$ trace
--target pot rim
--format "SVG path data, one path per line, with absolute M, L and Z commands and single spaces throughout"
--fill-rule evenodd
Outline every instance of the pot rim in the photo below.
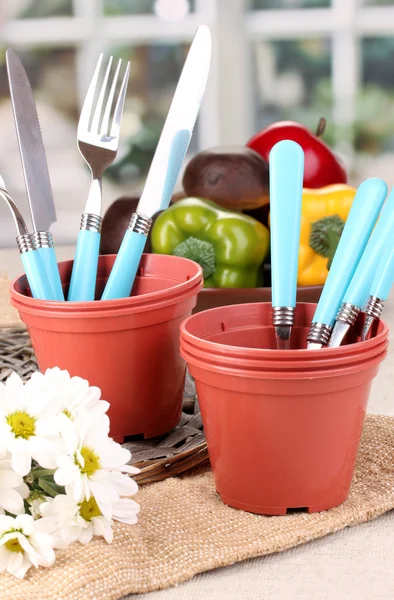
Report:
M 149 257 L 159 257 L 158 261 L 162 261 L 164 257 L 171 260 L 175 258 L 174 262 L 187 261 L 193 268 L 195 272 L 187 280 L 179 282 L 163 290 L 125 298 L 106 300 L 82 301 L 75 302 L 42 300 L 23 294 L 15 289 L 17 284 L 27 275 L 20 275 L 10 282 L 9 288 L 11 297 L 11 303 L 18 309 L 23 307 L 24 312 L 31 314 L 38 312 L 42 315 L 56 315 L 65 317 L 82 316 L 86 317 L 103 316 L 102 313 L 107 311 L 114 315 L 121 314 L 133 308 L 141 309 L 135 312 L 157 308 L 160 300 L 164 302 L 185 297 L 193 293 L 203 285 L 202 269 L 200 265 L 188 259 L 181 257 L 163 255 L 143 254 L 142 261 L 157 259 Z M 72 266 L 73 260 L 59 262 L 58 266 Z M 99 260 L 102 256 L 116 259 L 116 255 L 100 255 Z M 154 275 L 149 274 L 145 277 L 154 278 Z M 98 279 L 106 279 L 98 274 Z
M 230 382 L 231 377 L 235 377 L 246 380 L 317 380 L 327 378 L 345 378 L 350 375 L 372 368 L 383 361 L 387 354 L 387 345 L 383 351 L 375 355 L 372 359 L 368 359 L 352 366 L 347 366 L 346 364 L 342 367 L 337 366 L 333 369 L 307 370 L 302 371 L 298 370 L 292 371 L 278 371 L 243 369 L 236 366 L 233 368 L 209 363 L 198 358 L 181 348 L 181 355 L 188 365 L 194 366 L 200 369 L 221 375 L 227 376 Z
M 180 329 L 181 339 L 185 339 L 193 346 L 203 349 L 220 354 L 237 356 L 238 355 L 245 356 L 246 351 L 249 357 L 264 358 L 268 353 L 271 359 L 283 360 L 283 350 L 264 348 L 248 348 L 215 342 L 211 342 L 205 338 L 200 337 L 190 332 L 187 328 L 190 323 L 201 317 L 201 313 L 197 313 L 185 319 L 182 323 Z M 380 325 L 381 329 L 375 337 L 362 342 L 358 342 L 334 348 L 324 347 L 316 351 L 305 349 L 307 348 L 286 350 L 286 356 L 285 360 L 290 361 L 302 356 L 307 357 L 311 360 L 311 352 L 319 353 L 320 357 L 328 359 L 335 355 L 340 356 L 345 356 L 359 352 L 361 344 L 363 348 L 362 352 L 378 345 L 388 336 L 388 327 L 384 320 L 380 320 Z M 216 312 L 219 313 L 224 310 L 238 309 L 243 306 L 245 310 L 263 305 L 272 305 L 267 302 L 265 303 L 250 303 L 230 305 L 217 307 L 203 311 L 203 314 Z M 297 305 L 310 305 L 314 303 L 297 303 Z M 231 328 L 238 331 L 247 327 Z M 220 317 L 216 320 L 220 324 Z

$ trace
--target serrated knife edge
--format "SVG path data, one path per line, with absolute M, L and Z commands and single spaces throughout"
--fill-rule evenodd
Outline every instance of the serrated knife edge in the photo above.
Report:
M 34 231 L 49 231 L 50 227 L 57 219 L 50 180 L 45 150 L 36 108 L 29 80 L 22 64 L 18 56 L 11 48 L 6 51 L 6 62 L 11 99 L 20 153 Z

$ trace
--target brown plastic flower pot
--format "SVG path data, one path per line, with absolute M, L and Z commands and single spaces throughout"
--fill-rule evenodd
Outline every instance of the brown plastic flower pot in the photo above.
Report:
M 195 380 L 216 487 L 223 502 L 236 508 L 267 515 L 282 515 L 291 509 L 304 509 L 313 512 L 329 509 L 343 503 L 348 496 L 372 381 L 378 371 L 379 365 L 386 355 L 388 330 L 385 324 L 381 322 L 377 335 L 367 342 L 354 342 L 340 348 L 327 348 L 315 351 L 295 348 L 288 351 L 276 351 L 274 343 L 273 327 L 266 325 L 270 318 L 271 304 L 247 304 L 208 311 L 204 320 L 199 313 L 187 319 L 181 326 L 181 352 Z M 306 314 L 313 314 L 315 305 L 297 305 L 296 326 L 304 329 Z M 244 368 L 241 360 L 255 360 L 256 364 Z M 221 330 L 228 334 L 218 342 L 214 341 Z M 218 357 L 227 359 L 226 364 L 216 361 Z M 242 346 L 237 345 L 241 330 Z M 255 329 L 259 330 L 258 348 Z M 284 369 L 279 370 L 282 356 Z
M 17 278 L 10 287 L 12 305 L 18 309 L 22 321 L 27 325 L 40 370 L 56 366 L 88 380 L 90 384 L 101 388 L 103 398 L 110 403 L 111 436 L 121 442 L 128 435 L 141 434 L 148 438 L 168 432 L 178 424 L 181 416 L 185 369 L 185 364 L 179 353 L 179 324 L 192 312 L 202 285 L 202 271 L 199 265 L 187 259 L 171 256 L 149 254 L 143 256 L 131 297 L 115 300 L 84 302 L 62 302 L 44 301 L 32 298 L 25 276 Z M 97 292 L 99 298 L 114 262 L 115 254 L 99 257 Z M 65 292 L 67 292 L 72 270 L 72 260 L 58 264 Z

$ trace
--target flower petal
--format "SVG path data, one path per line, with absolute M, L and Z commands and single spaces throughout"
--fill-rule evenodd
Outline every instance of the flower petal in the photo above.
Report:
M 110 439 L 107 444 L 103 445 L 100 449 L 100 456 L 103 468 L 110 469 L 119 469 L 121 470 L 124 465 L 129 462 L 131 458 L 131 454 L 129 450 L 123 447 L 119 444 Z
M 30 472 L 31 466 L 31 457 L 28 451 L 23 452 L 13 452 L 11 461 L 12 467 L 16 473 L 22 476 L 26 476 Z
M 25 483 L 21 483 L 20 485 L 15 488 L 15 492 L 16 491 L 20 494 L 23 499 L 26 499 L 29 495 L 30 491 L 28 487 Z
M 83 544 L 86 544 L 90 542 L 93 536 L 93 527 L 89 527 L 85 529 L 82 529 L 79 538 L 79 542 Z
M 56 453 L 54 452 L 32 452 L 32 457 L 39 465 L 45 469 L 51 469 L 55 470 L 57 468 Z
M 110 544 L 113 540 L 113 532 L 110 521 L 103 517 L 94 517 L 92 521 L 94 529 L 94 534 L 97 536 L 102 536 Z
M 39 558 L 39 562 L 40 566 L 48 566 L 52 565 L 55 561 L 55 554 L 53 548 L 54 540 L 52 536 L 45 532 L 35 531 L 30 539 L 33 547 L 36 553 Z
M 23 500 L 21 496 L 18 492 L 13 489 L 6 489 L 2 488 L 0 491 L 0 506 L 5 510 L 13 514 L 19 514 L 24 512 L 24 505 Z
M 31 561 L 27 555 L 19 552 L 20 553 L 13 553 L 13 556 L 9 559 L 7 567 L 7 571 L 11 574 L 15 576 L 19 579 L 23 579 L 25 575 L 28 570 L 32 565 Z
M 30 452 L 44 453 L 48 452 L 50 453 L 55 451 L 55 447 L 53 441 L 49 440 L 44 437 L 35 436 L 30 437 L 27 441 L 27 444 Z M 39 421 L 36 422 L 39 423 Z
M 1 543 L 1 538 L 5 531 L 8 531 L 14 527 L 15 519 L 12 517 L 4 515 L 0 515 L 0 545 Z
M 21 484 L 23 481 L 22 477 L 16 473 L 10 468 L 0 468 L 0 490 L 4 487 L 10 488 L 14 488 Z M 10 465 L 11 468 L 11 462 Z
M 44 437 L 51 437 L 55 436 L 59 434 L 61 430 L 62 419 L 67 417 L 61 413 L 60 415 L 56 415 L 38 419 L 35 424 L 35 432 L 37 436 Z
M 119 494 L 115 488 L 115 487 L 110 484 L 108 480 L 102 482 L 91 479 L 89 482 L 89 486 L 92 493 L 98 503 L 101 503 L 105 506 L 111 504 L 119 499 Z
M 136 482 L 127 475 L 120 473 L 116 471 L 110 471 L 108 475 L 109 480 L 121 497 L 122 496 L 130 496 L 135 495 L 138 491 L 138 486 Z
M 140 506 L 134 500 L 125 498 L 120 498 L 118 502 L 113 506 L 113 519 L 129 524 L 134 524 L 138 522 L 138 514 L 140 510 Z
M 22 529 L 24 535 L 30 535 L 33 533 L 34 529 L 34 520 L 31 516 L 26 514 L 22 514 L 17 516 L 14 521 L 15 525 L 15 529 Z

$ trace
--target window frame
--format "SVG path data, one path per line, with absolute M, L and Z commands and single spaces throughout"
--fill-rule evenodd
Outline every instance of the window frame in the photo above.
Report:
M 7 46 L 28 48 L 45 45 L 75 47 L 78 97 L 81 107 L 86 91 L 86 74 L 91 72 L 102 48 L 112 43 L 133 44 L 156 42 L 190 42 L 198 25 L 205 22 L 211 29 L 213 38 L 213 52 L 210 76 L 198 123 L 200 149 L 222 144 L 243 144 L 254 132 L 254 113 L 251 56 L 251 44 L 257 40 L 294 40 L 320 36 L 329 37 L 332 41 L 333 120 L 343 127 L 351 124 L 355 109 L 357 91 L 360 81 L 360 42 L 362 38 L 394 35 L 394 6 L 364 6 L 360 0 L 332 0 L 329 8 L 310 8 L 263 10 L 249 10 L 249 0 L 195 0 L 195 10 L 181 21 L 165 23 L 155 15 L 115 16 L 103 16 L 101 0 L 73 0 L 73 16 L 36 19 L 11 19 L 0 30 L 1 43 Z M 354 158 L 352 140 L 348 139 L 336 148 L 346 157 L 350 168 Z

